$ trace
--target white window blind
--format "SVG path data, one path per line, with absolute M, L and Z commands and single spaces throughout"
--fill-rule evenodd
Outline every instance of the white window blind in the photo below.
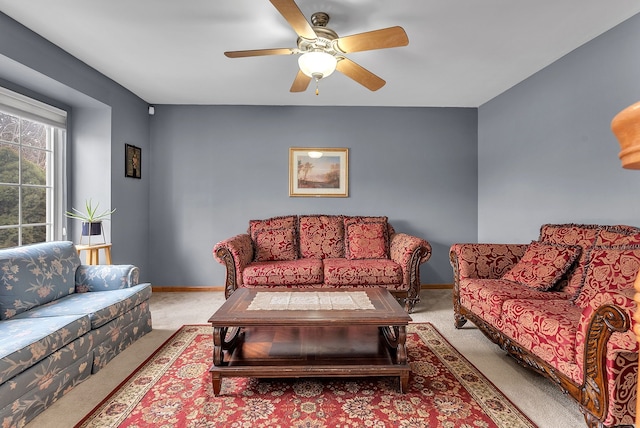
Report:
M 0 108 L 7 113 L 11 114 L 49 125 L 62 128 L 66 128 L 67 113 L 65 111 L 14 92 L 0 86 Z

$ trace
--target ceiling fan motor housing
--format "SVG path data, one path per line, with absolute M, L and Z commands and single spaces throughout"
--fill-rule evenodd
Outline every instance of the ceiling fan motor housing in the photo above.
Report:
M 306 39 L 300 36 L 297 41 L 298 48 L 301 53 L 318 51 L 327 53 L 338 58 L 345 52 L 341 52 L 334 41 L 339 38 L 336 32 L 326 26 L 329 21 L 329 15 L 324 12 L 316 12 L 311 17 L 311 22 L 313 25 L 313 29 L 317 36 L 317 39 Z

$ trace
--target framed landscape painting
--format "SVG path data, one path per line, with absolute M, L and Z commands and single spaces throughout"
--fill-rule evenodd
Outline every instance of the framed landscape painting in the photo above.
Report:
M 289 196 L 294 197 L 348 197 L 348 148 L 289 148 Z

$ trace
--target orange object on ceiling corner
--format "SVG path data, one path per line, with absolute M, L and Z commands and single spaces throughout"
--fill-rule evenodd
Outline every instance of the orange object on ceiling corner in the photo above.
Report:
M 637 102 L 618 113 L 613 119 L 611 123 L 611 128 L 618 140 L 621 147 L 619 155 L 622 163 L 622 167 L 628 169 L 640 169 L 640 102 Z

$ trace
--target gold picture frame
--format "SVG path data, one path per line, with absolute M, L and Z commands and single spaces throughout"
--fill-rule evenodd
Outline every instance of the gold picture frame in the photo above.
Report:
M 291 147 L 289 151 L 289 197 L 348 197 L 348 148 L 309 148 Z

